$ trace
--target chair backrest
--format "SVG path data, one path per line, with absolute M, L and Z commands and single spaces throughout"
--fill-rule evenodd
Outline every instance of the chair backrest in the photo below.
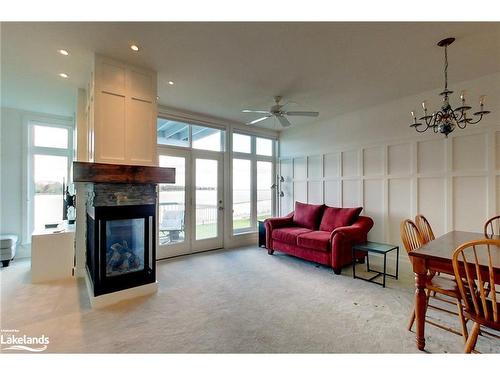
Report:
M 421 235 L 415 223 L 411 219 L 407 219 L 402 221 L 400 225 L 400 231 L 401 239 L 405 248 L 408 253 L 417 249 L 421 247 L 424 243 Z
M 435 237 L 432 228 L 429 223 L 425 216 L 418 214 L 415 218 L 415 223 L 422 237 L 422 240 L 426 243 L 435 239 Z
M 495 283 L 495 272 L 492 259 L 498 261 L 500 254 L 500 240 L 486 239 L 468 242 L 462 245 L 455 250 L 452 260 L 455 276 L 466 311 L 470 314 L 486 322 L 495 325 L 500 324 L 499 308 L 497 304 L 497 293 Z
M 494 235 L 500 235 L 500 216 L 496 216 L 491 218 L 485 223 L 484 228 L 484 232 L 485 236 L 490 238 Z
M 184 210 L 167 210 L 163 212 L 163 216 L 160 225 L 160 230 L 183 230 L 184 224 Z

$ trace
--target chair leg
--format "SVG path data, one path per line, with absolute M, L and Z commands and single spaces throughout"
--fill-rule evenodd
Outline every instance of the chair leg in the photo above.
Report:
M 431 291 L 427 289 L 426 292 L 426 298 L 425 313 L 425 317 L 427 313 L 427 310 L 429 302 L 431 295 L 432 292 Z
M 410 330 L 411 332 L 415 319 L 415 310 L 413 307 L 412 312 L 407 328 L 409 332 Z
M 468 333 L 465 319 L 463 315 L 463 308 L 460 299 L 457 299 L 457 304 L 459 319 L 461 324 L 461 328 L 464 341 L 466 344 L 468 337 Z
M 474 350 L 477 340 L 480 329 L 480 324 L 476 322 L 475 321 L 471 331 L 470 335 L 469 335 L 465 345 L 464 353 L 471 353 L 472 350 Z
M 407 328 L 410 332 L 412 328 L 415 320 L 415 308 L 413 308 L 412 313 L 410 317 L 410 319 L 408 323 Z M 426 309 L 427 311 L 427 307 L 429 300 L 430 294 L 429 290 L 426 290 Z

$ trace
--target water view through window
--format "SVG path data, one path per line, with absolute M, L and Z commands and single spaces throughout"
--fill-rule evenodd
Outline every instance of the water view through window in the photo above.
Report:
M 68 157 L 36 154 L 33 157 L 34 191 L 34 227 L 36 230 L 43 229 L 46 223 L 62 223 L 63 213 L 63 201 L 62 197 L 63 189 L 63 181 L 68 181 L 67 175 L 68 161 Z
M 160 155 L 159 160 L 160 167 L 168 167 L 175 168 L 175 183 L 171 184 L 160 184 L 159 189 L 159 241 L 160 245 L 168 245 L 183 242 L 185 239 L 185 212 L 186 208 L 185 203 L 185 177 L 186 159 L 183 157 L 179 157 Z

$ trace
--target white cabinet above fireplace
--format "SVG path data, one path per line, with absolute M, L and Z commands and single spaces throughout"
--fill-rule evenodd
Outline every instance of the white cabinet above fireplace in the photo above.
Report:
M 90 161 L 104 163 L 155 166 L 157 162 L 156 150 L 157 80 L 157 73 L 151 70 L 137 67 L 104 56 L 96 55 L 94 63 L 93 75 L 90 87 L 89 131 Z

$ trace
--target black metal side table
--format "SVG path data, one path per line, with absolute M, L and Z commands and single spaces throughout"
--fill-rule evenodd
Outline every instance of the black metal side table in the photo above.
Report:
M 390 277 L 398 279 L 399 250 L 399 246 L 388 244 L 367 241 L 367 242 L 357 244 L 353 245 L 352 249 L 353 269 L 353 278 L 361 279 L 370 282 L 383 286 L 385 289 L 386 281 L 386 277 Z M 376 274 L 369 278 L 365 278 L 356 276 L 356 268 L 355 253 L 356 251 L 360 252 L 365 252 L 366 256 L 367 272 L 373 272 Z M 374 253 L 383 254 L 384 261 L 383 262 L 383 271 L 379 271 L 370 269 L 369 258 L 369 252 Z M 387 253 L 396 249 L 396 270 L 395 274 L 387 274 L 386 269 Z M 383 280 L 382 282 L 376 281 L 374 280 L 380 276 L 382 276 Z
M 258 246 L 261 247 L 265 247 L 266 245 L 266 232 L 264 222 L 264 220 L 258 220 Z

